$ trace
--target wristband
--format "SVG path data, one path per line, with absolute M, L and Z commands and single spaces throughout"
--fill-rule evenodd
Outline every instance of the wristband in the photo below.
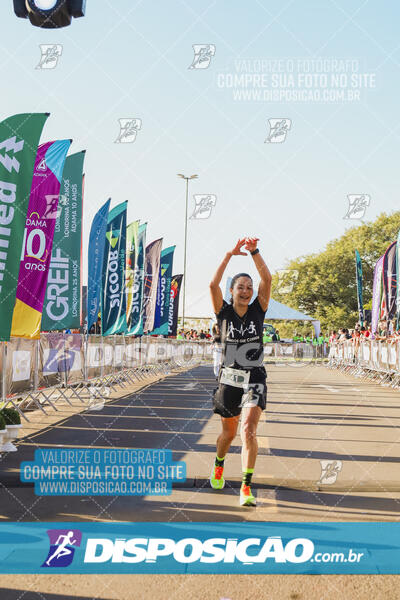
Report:
M 259 249 L 257 248 L 253 251 L 249 253 L 253 256 L 259 253 Z

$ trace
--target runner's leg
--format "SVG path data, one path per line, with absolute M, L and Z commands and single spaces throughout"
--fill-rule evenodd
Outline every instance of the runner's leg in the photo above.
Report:
M 227 418 L 221 417 L 222 430 L 217 440 L 217 456 L 222 458 L 226 456 L 232 442 L 236 435 L 237 431 L 238 423 L 240 415 L 232 417 Z
M 262 410 L 258 405 L 253 407 L 247 407 L 243 408 L 242 413 L 241 435 L 242 443 L 242 470 L 244 471 L 249 468 L 254 469 L 258 451 L 258 445 L 256 436 L 258 423 L 262 412 Z
M 245 407 L 241 410 L 243 415 L 241 428 L 242 448 L 242 467 L 243 475 L 239 501 L 241 506 L 256 506 L 256 499 L 252 493 L 251 488 L 251 482 L 258 451 L 258 446 L 256 434 L 258 423 L 262 410 L 259 406 L 253 406 L 251 407 Z
M 224 460 L 237 431 L 239 416 L 227 418 L 221 417 L 222 431 L 217 440 L 217 452 L 210 478 L 211 488 L 221 490 L 225 485 L 225 480 L 223 476 L 224 466 Z

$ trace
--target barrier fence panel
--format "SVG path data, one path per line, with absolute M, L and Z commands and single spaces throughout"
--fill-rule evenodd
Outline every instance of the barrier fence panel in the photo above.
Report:
M 103 352 L 102 356 L 103 360 L 103 368 L 102 375 L 110 375 L 113 371 L 114 347 L 114 339 L 113 335 L 108 337 L 103 337 Z
M 325 343 L 318 345 L 314 345 L 309 343 L 297 342 L 292 343 L 288 342 L 269 342 L 264 345 L 264 362 L 300 362 L 298 361 L 310 362 L 316 360 L 322 360 L 328 358 L 329 350 L 329 345 Z
M 125 355 L 126 365 L 128 369 L 139 368 L 141 363 L 141 338 L 125 337 Z
M 103 339 L 101 335 L 88 335 L 87 352 L 87 376 L 89 380 L 98 377 L 102 376 L 103 352 Z
M 84 367 L 85 363 L 84 350 L 84 339 L 82 335 L 78 334 L 66 334 L 64 341 L 64 351 L 65 357 L 64 361 L 65 365 L 66 381 L 67 385 L 71 385 L 82 381 L 85 377 L 85 372 Z
M 19 338 L 13 338 L 7 344 L 7 356 L 2 374 L 5 379 L 7 394 L 10 397 L 15 396 L 20 393 L 31 391 L 34 387 L 34 380 L 36 348 L 36 341 Z
M 396 339 L 387 341 L 383 340 L 346 340 L 341 342 L 337 342 L 331 345 L 329 356 L 328 367 L 335 368 L 362 378 L 374 380 L 384 385 L 388 385 L 395 388 L 399 388 L 400 376 L 400 341 Z

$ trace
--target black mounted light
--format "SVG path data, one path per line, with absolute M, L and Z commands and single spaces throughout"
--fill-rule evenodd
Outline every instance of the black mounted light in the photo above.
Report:
M 13 0 L 14 4 L 14 11 L 17 16 L 21 18 L 29 18 L 32 25 L 43 28 L 61 28 L 71 24 L 72 17 L 76 18 L 84 16 L 85 10 L 86 0 Z

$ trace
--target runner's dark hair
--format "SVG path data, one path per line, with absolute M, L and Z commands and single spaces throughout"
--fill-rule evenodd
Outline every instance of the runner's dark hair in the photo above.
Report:
M 230 285 L 230 289 L 234 289 L 233 288 L 237 280 L 241 277 L 246 277 L 250 279 L 252 282 L 252 277 L 247 273 L 246 273 L 242 272 L 244 273 L 239 273 L 234 276 L 231 281 Z M 230 303 L 233 304 L 233 298 L 231 294 L 231 296 Z

